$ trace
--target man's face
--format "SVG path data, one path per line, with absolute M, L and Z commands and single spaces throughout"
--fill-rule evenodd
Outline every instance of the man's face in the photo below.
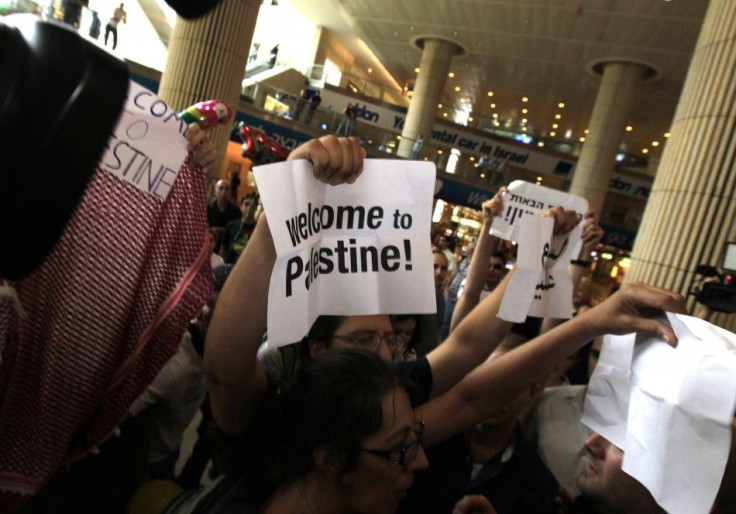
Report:
M 448 242 L 446 237 L 444 236 L 440 236 L 438 241 L 438 245 L 441 250 L 444 250 L 448 248 Z
M 221 180 L 216 183 L 215 192 L 216 199 L 219 201 L 228 201 L 230 193 L 230 186 L 229 181 Z
M 584 471 L 577 479 L 577 485 L 582 494 L 588 497 L 604 512 L 637 512 L 641 513 L 662 512 L 647 489 L 640 483 L 621 469 L 624 452 L 599 434 L 594 434 L 586 440 L 585 446 L 589 454 L 589 460 Z
M 435 286 L 439 289 L 443 285 L 447 274 L 448 268 L 448 261 L 447 257 L 443 254 L 438 252 L 433 253 L 434 269 Z
M 499 284 L 503 277 L 505 272 L 505 264 L 501 258 L 497 257 L 491 257 L 489 263 L 486 280 L 487 286 L 491 289 L 495 288 Z

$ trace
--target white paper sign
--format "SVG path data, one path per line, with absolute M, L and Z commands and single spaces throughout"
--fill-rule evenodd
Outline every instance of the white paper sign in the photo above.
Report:
M 330 186 L 314 179 L 310 163 L 302 160 L 257 167 L 254 172 L 275 245 L 277 257 L 270 283 L 268 313 L 269 345 L 280 346 L 299 341 L 308 331 L 315 319 L 321 314 L 348 315 L 418 313 L 435 313 L 436 307 L 429 228 L 436 170 L 432 163 L 398 160 L 369 160 L 357 181 L 351 185 Z
M 598 366 L 591 379 L 582 422 L 621 448 L 625 453 L 622 469 L 643 484 L 651 493 L 661 507 L 671 514 L 708 513 L 715 498 L 727 461 L 731 439 L 731 421 L 736 405 L 736 356 L 726 348 L 734 349 L 736 335 L 690 317 L 667 313 L 667 318 L 678 338 L 678 346 L 674 349 L 656 338 L 637 336 L 619 338 L 604 344 Z M 629 358 L 630 374 L 624 369 Z
M 153 93 L 130 80 L 126 102 L 121 116 L 108 141 L 106 150 L 100 162 L 99 167 L 144 192 L 161 200 L 165 200 L 177 177 L 187 153 L 187 139 L 183 136 L 188 127 L 167 104 Z
M 518 257 L 515 271 L 504 295 L 498 316 L 502 319 L 512 322 L 523 322 L 527 316 L 560 318 L 565 319 L 572 317 L 572 300 L 573 287 L 567 268 L 580 238 L 581 228 L 577 227 L 567 234 L 560 236 L 553 236 L 554 219 L 537 216 L 527 216 L 520 222 L 521 228 L 518 244 Z
M 503 214 L 495 219 L 491 228 L 491 234 L 506 240 L 518 241 L 520 236 L 520 220 L 533 216 L 545 210 L 559 205 L 567 209 L 575 210 L 581 220 L 588 209 L 588 202 L 583 198 L 564 192 L 518 180 L 512 182 L 508 187 L 508 192 L 503 197 L 505 210 Z

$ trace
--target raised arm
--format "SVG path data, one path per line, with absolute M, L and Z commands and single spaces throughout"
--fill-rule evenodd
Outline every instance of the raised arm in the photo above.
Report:
M 456 384 L 468 373 L 484 361 L 511 330 L 512 324 L 497 317 L 512 271 L 505 278 L 476 308 L 472 309 L 451 333 L 447 339 L 427 356 L 432 370 L 433 382 L 432 396 L 437 397 Z M 566 233 L 573 229 L 579 220 L 574 211 L 565 211 L 560 207 L 556 207 L 543 214 L 555 218 L 555 233 Z
M 680 295 L 642 284 L 633 284 L 625 287 L 594 308 L 560 325 L 529 342 L 495 359 L 486 361 L 445 394 L 419 407 L 415 413 L 416 418 L 426 422 L 425 442 L 427 446 L 440 442 L 465 429 L 484 420 L 514 397 L 553 370 L 555 364 L 584 345 L 587 341 L 606 333 L 623 334 L 635 331 L 656 335 L 674 346 L 676 339 L 675 334 L 668 325 L 646 317 L 661 311 L 685 313 L 684 299 Z
M 256 356 L 262 335 L 266 329 L 269 282 L 276 258 L 273 241 L 265 216 L 261 216 L 247 246 L 232 271 L 219 297 L 208 332 L 204 358 L 204 364 L 214 418 L 222 430 L 233 435 L 241 433 L 250 425 L 258 400 L 267 387 L 266 375 Z M 338 138 L 332 135 L 310 141 L 294 150 L 288 160 L 306 159 L 313 163 L 315 177 L 330 184 L 355 181 L 363 167 L 364 152 L 355 139 Z
M 480 297 L 486 280 L 489 260 L 498 242 L 498 238 L 490 235 L 490 230 L 494 217 L 499 216 L 503 211 L 503 202 L 502 195 L 508 190 L 503 186 L 494 197 L 482 204 L 482 224 L 474 252 L 470 262 L 463 292 L 458 298 L 452 318 L 450 331 L 454 330 L 457 326 L 480 301 Z

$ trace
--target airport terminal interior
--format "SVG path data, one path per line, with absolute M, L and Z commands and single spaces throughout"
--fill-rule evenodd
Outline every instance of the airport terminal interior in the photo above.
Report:
M 708 308 L 707 320 L 727 330 L 736 331 L 736 153 L 736 0 L 222 0 L 205 16 L 188 18 L 176 13 L 177 2 L 165 0 L 0 0 L 0 20 L 22 14 L 64 25 L 125 64 L 131 80 L 157 94 L 178 112 L 203 100 L 220 99 L 233 107 L 232 119 L 206 133 L 219 154 L 207 177 L 207 192 L 214 205 L 224 182 L 240 223 L 235 231 L 245 247 L 261 209 L 253 167 L 285 160 L 288 153 L 309 140 L 331 134 L 356 138 L 369 159 L 419 160 L 437 167 L 429 237 L 452 269 L 465 260 L 482 234 L 484 203 L 494 198 L 501 187 L 523 182 L 584 198 L 602 232 L 590 254 L 585 288 L 575 307 L 595 308 L 626 285 L 642 282 L 683 295 L 686 313 L 697 316 Z M 126 512 L 208 512 L 170 503 L 186 489 L 181 480 L 201 446 L 209 414 L 203 410 L 188 421 L 177 452 L 163 460 L 178 481 L 137 491 Z M 213 490 L 225 485 L 219 470 L 205 457 L 194 483 Z M 218 261 L 231 263 L 224 225 L 211 236 Z M 517 241 L 502 241 L 494 249 L 504 251 L 503 267 L 510 269 L 517 257 Z M 9 502 L 21 512 L 54 512 L 53 501 L 27 510 Z M 448 278 L 443 295 L 455 306 L 451 284 Z M 401 463 L 410 452 L 411 445 L 401 448 Z M 55 476 L 54 486 L 63 488 L 64 477 Z M 497 512 L 543 512 L 530 508 Z M 153 508 L 159 496 L 168 503 Z M 5 478 L 0 467 L 0 491 Z

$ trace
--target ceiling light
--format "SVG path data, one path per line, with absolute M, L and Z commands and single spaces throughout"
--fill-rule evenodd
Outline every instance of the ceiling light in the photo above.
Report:
M 527 123 L 527 118 L 523 118 L 521 121 L 522 125 L 523 124 Z
M 447 111 L 446 113 L 445 111 L 443 114 L 443 117 L 447 117 L 448 115 Z
M 552 128 L 555 129 L 557 129 L 558 128 L 558 124 L 552 124 Z
M 368 70 L 367 70 L 370 75 L 373 71 L 373 70 L 372 68 L 368 68 Z
M 461 88 L 458 86 L 457 86 L 453 89 L 457 92 L 459 92 Z
M 644 148 L 643 150 L 642 148 L 642 153 L 645 154 L 646 154 L 650 151 L 646 148 Z
M 564 102 L 559 102 L 558 104 L 558 108 L 563 109 L 565 106 Z
M 665 132 L 667 133 L 664 133 L 664 137 L 667 138 L 669 138 L 671 134 L 669 132 Z
M 443 105 L 444 104 L 440 103 L 438 104 L 438 108 L 440 108 L 441 109 Z
M 524 103 L 528 102 L 528 97 L 524 96 L 526 97 L 522 97 L 521 101 Z
M 414 70 L 415 73 L 419 73 L 420 72 L 420 68 L 418 67 L 417 66 Z
M 496 103 L 491 103 L 490 106 L 490 108 L 495 109 L 496 107 Z
M 397 135 L 396 138 L 396 139 L 400 141 L 402 138 L 402 136 L 401 135 Z
M 469 117 L 468 120 L 470 122 L 474 121 L 473 120 L 473 117 Z
M 443 155 L 443 152 L 440 148 L 439 150 L 438 148 L 437 153 L 441 155 L 442 153 Z
M 460 101 L 460 103 L 465 103 L 466 100 L 463 98 L 461 98 Z
M 556 132 L 552 131 L 551 133 L 550 131 L 550 136 L 553 137 L 557 136 L 556 135 Z
M 586 138 L 584 137 L 580 137 L 579 140 L 581 143 L 584 142 L 585 142 Z
M 589 129 L 585 129 L 584 131 L 585 132 L 583 133 L 587 135 L 589 133 Z
M 543 141 L 539 141 L 537 144 L 538 147 L 544 147 L 544 143 Z
M 527 131 L 527 127 L 523 127 L 521 128 L 522 132 L 526 132 Z
M 633 129 L 633 127 L 631 126 L 627 126 L 625 130 L 628 132 L 631 132 Z
M 475 160 L 474 156 L 470 156 L 469 159 L 471 162 Z
M 493 113 L 492 117 L 495 119 L 498 118 L 498 113 Z
M 528 113 L 528 109 L 525 108 L 521 110 L 522 114 L 526 114 Z
M 487 96 L 489 97 L 491 97 L 495 94 L 491 91 L 488 91 Z
M 654 147 L 660 146 L 659 145 L 660 143 L 658 141 L 654 141 L 650 144 Z
M 537 176 L 536 180 L 541 182 L 543 179 L 543 177 L 539 176 Z
M 556 114 L 555 117 L 555 119 L 559 120 L 560 118 L 561 120 L 561 114 Z
M 448 75 L 449 78 L 454 78 L 455 74 L 453 72 L 449 72 Z

